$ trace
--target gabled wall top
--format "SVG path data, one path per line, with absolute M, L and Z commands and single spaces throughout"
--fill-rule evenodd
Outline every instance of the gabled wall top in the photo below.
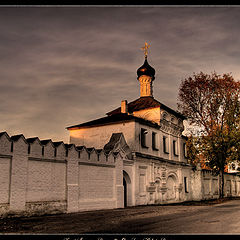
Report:
M 48 157 L 55 158 L 66 158 L 67 160 L 69 150 L 73 150 L 76 151 L 79 159 L 81 159 L 81 155 L 88 156 L 88 160 L 94 159 L 98 159 L 101 154 L 101 160 L 105 155 L 105 162 L 109 158 L 116 158 L 120 154 L 121 148 L 116 148 L 116 144 L 120 142 L 124 144 L 122 144 L 126 149 L 126 143 L 123 135 L 121 133 L 119 136 L 118 141 L 116 141 L 114 146 L 110 150 L 110 148 L 103 149 L 87 148 L 84 146 L 75 146 L 75 144 L 65 144 L 61 141 L 57 142 L 54 142 L 50 139 L 40 141 L 38 137 L 30 138 L 26 139 L 23 134 L 15 135 L 10 137 L 6 132 L 0 132 L 0 155 L 11 154 L 16 151 L 24 152 L 30 156 L 45 158 L 45 157 L 50 158 Z M 17 148 L 17 149 L 14 148 L 15 144 L 19 144 L 21 141 L 21 149 Z M 47 152 L 40 150 L 46 148 L 50 148 L 51 153 L 49 156 L 49 149 Z

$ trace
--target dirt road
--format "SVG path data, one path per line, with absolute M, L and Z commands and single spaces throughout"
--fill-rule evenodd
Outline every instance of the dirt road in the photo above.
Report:
M 52 215 L 32 217 L 10 218 L 0 219 L 0 233 L 157 233 L 232 233 L 240 233 L 240 200 L 228 200 L 218 204 L 208 203 L 198 203 L 176 205 L 158 206 L 145 206 L 131 207 L 123 209 L 105 210 L 77 213 Z

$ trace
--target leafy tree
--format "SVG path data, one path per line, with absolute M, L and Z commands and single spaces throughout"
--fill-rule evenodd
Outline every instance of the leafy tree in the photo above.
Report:
M 188 161 L 194 165 L 195 165 L 200 161 L 199 154 L 198 150 L 196 146 L 197 142 L 196 144 L 196 138 L 192 135 L 190 136 L 189 136 L 187 141 L 186 143 L 187 153 L 187 157 Z
M 181 112 L 188 118 L 189 124 L 198 128 L 198 132 L 193 135 L 190 139 L 189 145 L 192 149 L 189 148 L 189 152 L 191 153 L 194 146 L 193 157 L 195 161 L 199 159 L 199 155 L 203 159 L 206 166 L 211 168 L 216 174 L 220 174 L 221 178 L 219 189 L 220 191 L 220 197 L 224 197 L 224 170 L 229 161 L 239 160 L 240 156 L 240 82 L 234 80 L 234 78 L 229 74 L 219 75 L 215 72 L 210 75 L 201 72 L 183 80 L 182 81 L 179 89 L 178 100 L 179 100 L 178 107 Z

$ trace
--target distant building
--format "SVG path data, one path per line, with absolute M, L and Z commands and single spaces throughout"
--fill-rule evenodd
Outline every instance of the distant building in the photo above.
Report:
M 232 161 L 234 162 L 230 162 L 228 165 L 227 172 L 232 173 L 240 173 L 240 163 L 237 161 Z

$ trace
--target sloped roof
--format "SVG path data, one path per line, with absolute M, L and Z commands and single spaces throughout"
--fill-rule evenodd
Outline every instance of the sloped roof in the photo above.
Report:
M 67 127 L 68 130 L 72 130 L 76 129 L 89 127 L 102 125 L 114 123 L 121 122 L 131 121 L 135 121 L 154 127 L 158 127 L 159 129 L 159 125 L 150 121 L 140 118 L 130 115 L 121 113 L 120 114 L 116 114 L 109 116 L 101 118 L 91 121 L 80 124 Z
M 4 135 L 4 134 L 8 134 L 5 132 L 0 132 L 0 137 Z
M 116 151 L 117 152 L 121 149 L 126 155 L 128 159 L 132 159 L 132 154 L 131 150 L 127 144 L 124 137 L 122 133 L 113 133 L 109 141 L 104 147 L 104 151 L 108 153 L 112 151 Z
M 62 144 L 64 144 L 63 141 L 58 141 L 60 142 L 53 142 L 53 144 L 56 148 L 57 147 Z
M 96 152 L 99 154 L 104 150 L 102 149 L 96 149 Z
M 78 150 L 81 150 L 85 147 L 83 146 L 76 146 L 77 151 Z
M 104 150 L 107 151 L 108 151 L 108 152 L 113 150 L 116 144 L 117 143 L 119 142 L 121 137 L 122 133 L 113 133 L 110 140 L 109 141 L 104 147 Z
M 185 116 L 184 116 L 180 113 L 170 108 L 158 101 L 152 97 L 150 96 L 146 96 L 148 97 L 141 97 L 129 103 L 128 104 L 128 112 L 130 113 L 134 113 L 132 112 L 137 111 L 145 109 L 160 107 L 160 108 L 165 110 L 174 115 L 182 119 L 185 119 Z M 121 113 L 121 107 L 118 108 L 114 110 L 107 113 L 108 116 L 110 116 Z
M 46 140 L 42 140 L 40 141 L 42 145 L 44 145 L 48 144 L 51 140 L 52 139 L 48 139 Z
M 92 148 L 87 148 L 88 151 L 91 152 L 93 151 L 94 147 L 90 147 Z
M 67 149 L 72 147 L 74 144 L 64 144 L 64 145 Z
M 33 143 L 36 139 L 37 141 L 38 137 L 34 137 L 30 138 L 28 138 L 25 140 L 29 143 Z
M 18 135 L 11 136 L 10 140 L 11 139 L 13 141 L 18 141 L 22 136 L 24 138 L 23 134 L 20 134 Z

